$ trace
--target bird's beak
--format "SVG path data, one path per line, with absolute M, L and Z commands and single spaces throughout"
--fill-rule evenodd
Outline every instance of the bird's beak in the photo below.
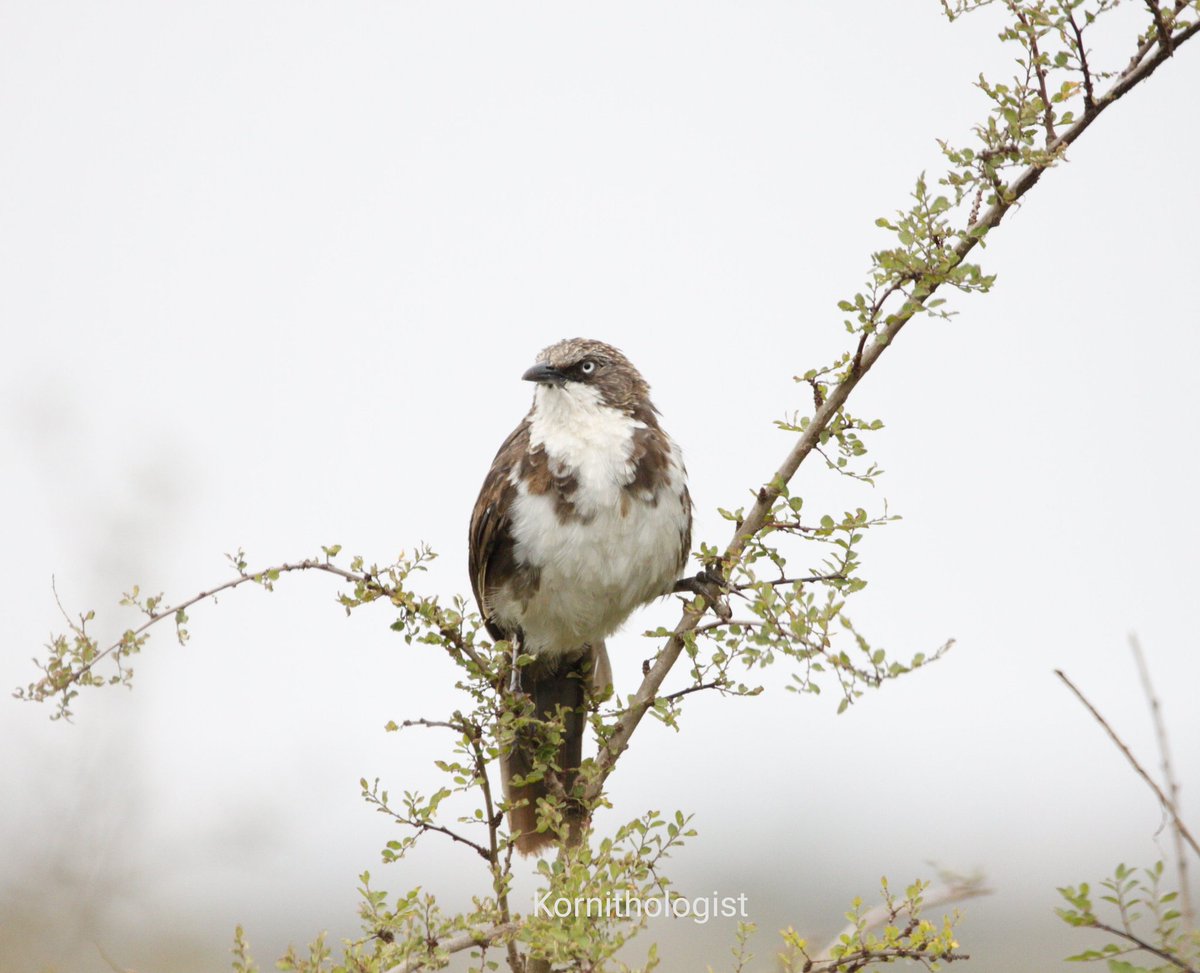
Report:
M 522 380 L 541 384 L 563 386 L 566 377 L 557 369 L 545 363 L 539 363 L 528 369 L 522 376 Z

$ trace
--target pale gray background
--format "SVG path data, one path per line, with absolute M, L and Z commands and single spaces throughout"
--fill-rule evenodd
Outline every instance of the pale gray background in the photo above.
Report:
M 714 507 L 736 505 L 774 469 L 789 443 L 770 421 L 811 401 L 790 376 L 826 361 L 845 340 L 835 302 L 857 289 L 871 249 L 887 242 L 872 220 L 902 205 L 918 171 L 938 166 L 935 136 L 961 140 L 985 106 L 971 79 L 1005 67 L 990 11 L 950 27 L 935 2 L 506 4 L 272 2 L 94 3 L 0 2 L 0 455 L 4 456 L 3 686 L 32 679 L 29 657 L 58 628 L 50 576 L 70 609 L 98 608 L 107 635 L 129 623 L 113 603 L 132 581 L 180 597 L 228 576 L 221 554 L 244 544 L 255 564 L 307 555 L 334 541 L 381 561 L 423 539 L 442 552 L 429 588 L 465 592 L 465 523 L 484 470 L 531 395 L 518 377 L 542 345 L 572 334 L 621 345 L 644 372 L 692 473 L 700 539 L 725 540 Z M 806 468 L 797 484 L 815 509 L 888 501 L 905 519 L 870 538 L 859 623 L 882 644 L 903 654 L 959 639 L 948 659 L 834 717 L 833 702 L 784 694 L 779 670 L 759 700 L 694 699 L 680 736 L 648 724 L 612 785 L 619 810 L 692 810 L 702 837 L 677 857 L 673 874 L 685 895 L 747 893 L 762 930 L 755 969 L 770 969 L 775 930 L 790 923 L 819 940 L 836 930 L 849 897 L 945 867 L 984 870 L 997 894 L 968 904 L 961 937 L 979 971 L 1047 968 L 1097 941 L 1054 920 L 1055 885 L 1106 875 L 1117 861 L 1153 862 L 1167 845 L 1155 801 L 1050 672 L 1066 666 L 1151 764 L 1153 739 L 1125 639 L 1135 628 L 1151 653 L 1194 821 L 1200 783 L 1196 634 L 1195 262 L 1198 54 L 1190 46 L 1093 129 L 996 235 L 984 258 L 1001 279 L 992 297 L 956 301 L 957 321 L 913 324 L 857 397 L 857 411 L 887 420 L 874 454 L 889 472 L 873 494 Z M 431 650 L 404 648 L 384 607 L 344 619 L 329 579 L 299 576 L 271 595 L 245 590 L 194 612 L 193 642 L 183 650 L 162 630 L 139 663 L 135 690 L 86 693 L 75 726 L 49 723 L 47 708 L 1 705 L 0 964 L 6 970 L 108 970 L 97 945 L 125 969 L 222 969 L 235 922 L 243 922 L 265 965 L 290 941 L 354 934 L 355 875 L 367 866 L 387 888 L 424 884 L 456 907 L 483 877 L 468 857 L 432 841 L 406 865 L 381 868 L 377 849 L 396 832 L 359 802 L 357 778 L 380 775 L 395 789 L 436 786 L 437 738 L 383 733 L 383 723 L 452 707 L 452 669 Z M 732 925 L 658 922 L 669 971 L 723 963 Z M 640 617 L 611 647 L 619 687 L 629 692 L 648 647 L 635 633 L 675 610 L 667 604 Z

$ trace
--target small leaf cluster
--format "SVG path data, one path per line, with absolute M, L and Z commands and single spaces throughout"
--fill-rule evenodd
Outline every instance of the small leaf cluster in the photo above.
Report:
M 149 638 L 145 629 L 166 617 L 173 618 L 178 643 L 183 646 L 189 640 L 188 617 L 184 607 L 161 609 L 163 595 L 142 596 L 139 586 L 135 585 L 121 597 L 119 605 L 136 609 L 148 619 L 138 627 L 125 629 L 115 642 L 104 649 L 88 628 L 96 614 L 92 609 L 71 618 L 59 603 L 60 611 L 68 627 L 68 633 L 53 634 L 45 645 L 46 656 L 32 660 L 42 674 L 41 678 L 15 690 L 12 695 L 18 700 L 38 702 L 54 700 L 56 707 L 50 719 L 71 719 L 71 705 L 81 688 L 114 685 L 131 686 L 134 671 L 128 660 L 140 652 Z M 97 665 L 106 659 L 112 668 L 107 676 L 95 670 Z
M 1200 931 L 1185 928 L 1177 905 L 1178 891 L 1163 891 L 1164 864 L 1160 860 L 1153 867 L 1138 870 L 1123 864 L 1117 866 L 1112 876 L 1101 881 L 1098 897 L 1088 883 L 1057 889 L 1066 904 L 1054 911 L 1067 925 L 1104 932 L 1115 938 L 1097 948 L 1090 948 L 1067 958 L 1079 962 L 1105 961 L 1111 973 L 1146 973 L 1171 969 L 1195 972 L 1200 966 Z M 1135 963 L 1123 957 L 1137 957 L 1141 963 Z
M 838 410 L 830 421 L 820 432 L 816 449 L 830 470 L 872 486 L 884 471 L 872 462 L 862 469 L 857 468 L 856 462 L 867 455 L 867 446 L 859 433 L 876 432 L 884 427 L 880 419 L 866 420 L 852 416 L 844 407 Z M 812 417 L 794 413 L 786 419 L 776 421 L 776 427 L 785 432 L 801 433 L 808 429 Z M 819 380 L 824 373 L 814 369 L 805 373 L 801 380 L 809 383 L 813 387 L 814 400 L 819 404 L 828 387 Z M 827 451 L 836 448 L 836 456 L 831 457 Z
M 457 937 L 465 936 L 470 940 L 477 930 L 470 921 L 487 915 L 481 910 L 455 915 L 444 914 L 433 897 L 417 887 L 390 899 L 387 893 L 372 887 L 370 872 L 363 872 L 360 877 L 360 917 L 363 934 L 359 939 L 343 941 L 341 960 L 336 962 L 323 934 L 315 939 L 304 953 L 291 947 L 276 964 L 277 969 L 302 973 L 380 973 L 391 970 L 439 969 L 445 966 L 451 957 L 450 946 Z M 505 948 L 508 931 L 503 935 L 479 934 L 476 955 L 479 962 L 471 966 L 470 970 L 496 969 L 496 954 Z
M 792 495 L 786 484 L 777 484 L 778 495 L 763 529 L 749 540 L 729 576 L 731 615 L 701 624 L 685 637 L 693 687 L 714 685 L 719 691 L 750 695 L 761 690 L 736 681 L 730 669 L 757 670 L 783 660 L 790 662 L 788 690 L 800 693 L 821 694 L 823 679 L 833 680 L 839 693 L 838 712 L 843 711 L 868 688 L 875 688 L 943 655 L 950 642 L 930 653 L 918 652 L 905 661 L 895 660 L 858 631 L 846 610 L 848 600 L 868 586 L 861 574 L 860 547 L 867 531 L 898 519 L 886 511 L 874 516 L 861 507 L 837 515 L 806 516 L 803 498 Z M 793 571 L 789 563 L 799 558 L 793 549 L 805 557 L 803 570 Z M 739 522 L 743 511 L 720 511 L 726 519 Z M 716 554 L 711 548 L 702 548 L 702 556 Z
M 792 928 L 781 932 L 784 944 L 780 968 L 787 973 L 853 973 L 869 966 L 889 964 L 900 960 L 917 963 L 932 971 L 940 969 L 940 965 L 970 958 L 960 952 L 954 928 L 958 915 L 944 916 L 939 924 L 922 916 L 923 896 L 930 885 L 918 881 L 907 887 L 902 895 L 893 895 L 885 877 L 881 882 L 882 904 L 866 910 L 862 899 L 856 898 L 845 915 L 848 925 L 833 944 L 818 952 Z

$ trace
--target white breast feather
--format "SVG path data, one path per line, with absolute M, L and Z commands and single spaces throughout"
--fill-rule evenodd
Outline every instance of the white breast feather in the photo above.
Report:
M 677 576 L 687 513 L 683 502 L 684 474 L 680 451 L 672 441 L 666 481 L 656 498 L 631 496 L 622 504 L 624 489 L 636 472 L 630 458 L 634 432 L 645 424 L 601 404 L 596 389 L 570 382 L 563 389 L 538 386 L 530 429 L 531 447 L 543 446 L 552 465 L 560 465 L 576 479 L 577 487 L 571 498 L 579 518 L 560 523 L 553 496 L 532 494 L 513 475 L 518 491 L 511 514 L 517 560 L 540 567 L 540 586 L 526 606 L 502 592 L 497 592 L 492 606 L 497 615 L 522 627 L 526 652 L 558 654 L 601 639 L 615 631 L 635 608 L 670 590 Z

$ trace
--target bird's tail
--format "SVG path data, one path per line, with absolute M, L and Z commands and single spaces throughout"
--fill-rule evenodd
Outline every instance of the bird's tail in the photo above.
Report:
M 559 838 L 554 830 L 538 831 L 539 802 L 550 797 L 548 782 L 543 777 L 517 786 L 512 779 L 530 777 L 538 763 L 552 766 L 568 797 L 560 806 L 569 845 L 578 841 L 587 822 L 586 811 L 569 797 L 581 762 L 586 710 L 585 702 L 589 691 L 602 691 L 612 682 L 605 644 L 601 641 L 576 653 L 558 656 L 551 660 L 536 660 L 521 669 L 521 689 L 532 701 L 534 718 L 545 721 L 562 719 L 562 733 L 548 750 L 546 736 L 533 727 L 519 735 L 509 751 L 501 755 L 500 762 L 506 800 L 509 805 L 509 826 L 514 833 L 519 832 L 516 842 L 517 850 L 523 854 L 538 854 L 554 846 Z

